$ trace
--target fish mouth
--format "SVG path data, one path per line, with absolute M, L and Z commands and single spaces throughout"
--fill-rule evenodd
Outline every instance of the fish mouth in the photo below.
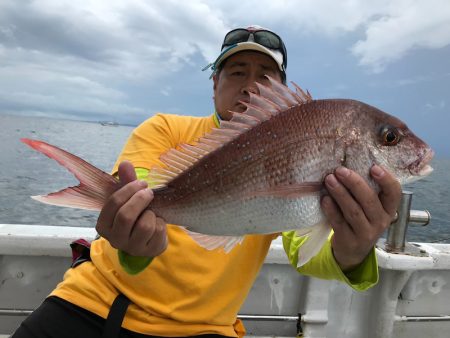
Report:
M 430 174 L 433 170 L 433 169 L 429 164 L 429 163 L 432 159 L 434 155 L 434 151 L 430 149 L 426 152 L 424 154 L 420 155 L 418 159 L 408 165 L 407 167 L 410 173 L 415 176 L 426 176 Z

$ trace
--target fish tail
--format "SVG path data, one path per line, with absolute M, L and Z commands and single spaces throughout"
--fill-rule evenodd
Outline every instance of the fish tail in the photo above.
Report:
M 79 186 L 69 187 L 62 190 L 45 195 L 32 196 L 32 198 L 46 204 L 68 207 L 90 210 L 101 210 L 109 196 L 113 193 L 121 186 L 117 179 L 95 167 L 82 159 L 62 149 L 41 141 L 24 138 L 21 141 L 41 153 L 56 161 L 71 172 L 80 182 Z

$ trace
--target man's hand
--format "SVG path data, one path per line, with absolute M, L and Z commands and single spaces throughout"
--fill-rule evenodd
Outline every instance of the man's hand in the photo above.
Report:
M 326 177 L 325 184 L 330 196 L 324 196 L 322 200 L 322 208 L 334 231 L 332 246 L 334 256 L 343 271 L 349 271 L 362 263 L 377 241 L 393 220 L 401 198 L 401 187 L 399 183 L 390 173 L 375 164 L 370 171 L 373 178 L 380 186 L 380 193 L 378 194 L 370 187 L 360 175 L 348 169 L 341 167 L 336 170 L 335 174 L 331 174 Z
M 98 218 L 96 229 L 98 233 L 109 241 L 112 246 L 134 256 L 139 256 L 154 257 L 162 253 L 167 248 L 167 239 L 166 224 L 164 220 L 158 217 L 151 211 L 147 209 L 148 206 L 153 199 L 153 191 L 149 189 L 146 182 L 136 180 L 136 174 L 133 165 L 127 161 L 123 161 L 118 168 L 119 178 L 123 187 L 111 195 L 102 209 Z

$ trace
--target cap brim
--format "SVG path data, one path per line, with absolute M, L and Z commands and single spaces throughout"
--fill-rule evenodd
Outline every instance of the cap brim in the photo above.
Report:
M 248 50 L 253 51 L 257 51 L 265 54 L 271 57 L 276 63 L 281 72 L 284 72 L 283 63 L 283 57 L 282 53 L 276 50 L 272 50 L 265 47 L 257 43 L 248 41 L 250 42 L 241 42 L 231 46 L 225 48 L 219 56 L 214 63 L 214 68 L 217 69 L 224 60 L 233 55 L 239 52 Z

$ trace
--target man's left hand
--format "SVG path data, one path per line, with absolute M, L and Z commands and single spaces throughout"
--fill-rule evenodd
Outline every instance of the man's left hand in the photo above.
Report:
M 375 165 L 370 170 L 371 175 L 375 182 L 379 184 L 381 191 L 377 194 L 360 175 L 344 167 L 337 168 L 335 173 L 327 176 L 324 183 L 330 195 L 322 197 L 322 208 L 334 231 L 332 246 L 334 257 L 344 273 L 353 269 L 363 262 L 383 233 L 391 223 L 394 218 L 401 199 L 401 187 L 398 181 L 388 172 L 379 166 Z

